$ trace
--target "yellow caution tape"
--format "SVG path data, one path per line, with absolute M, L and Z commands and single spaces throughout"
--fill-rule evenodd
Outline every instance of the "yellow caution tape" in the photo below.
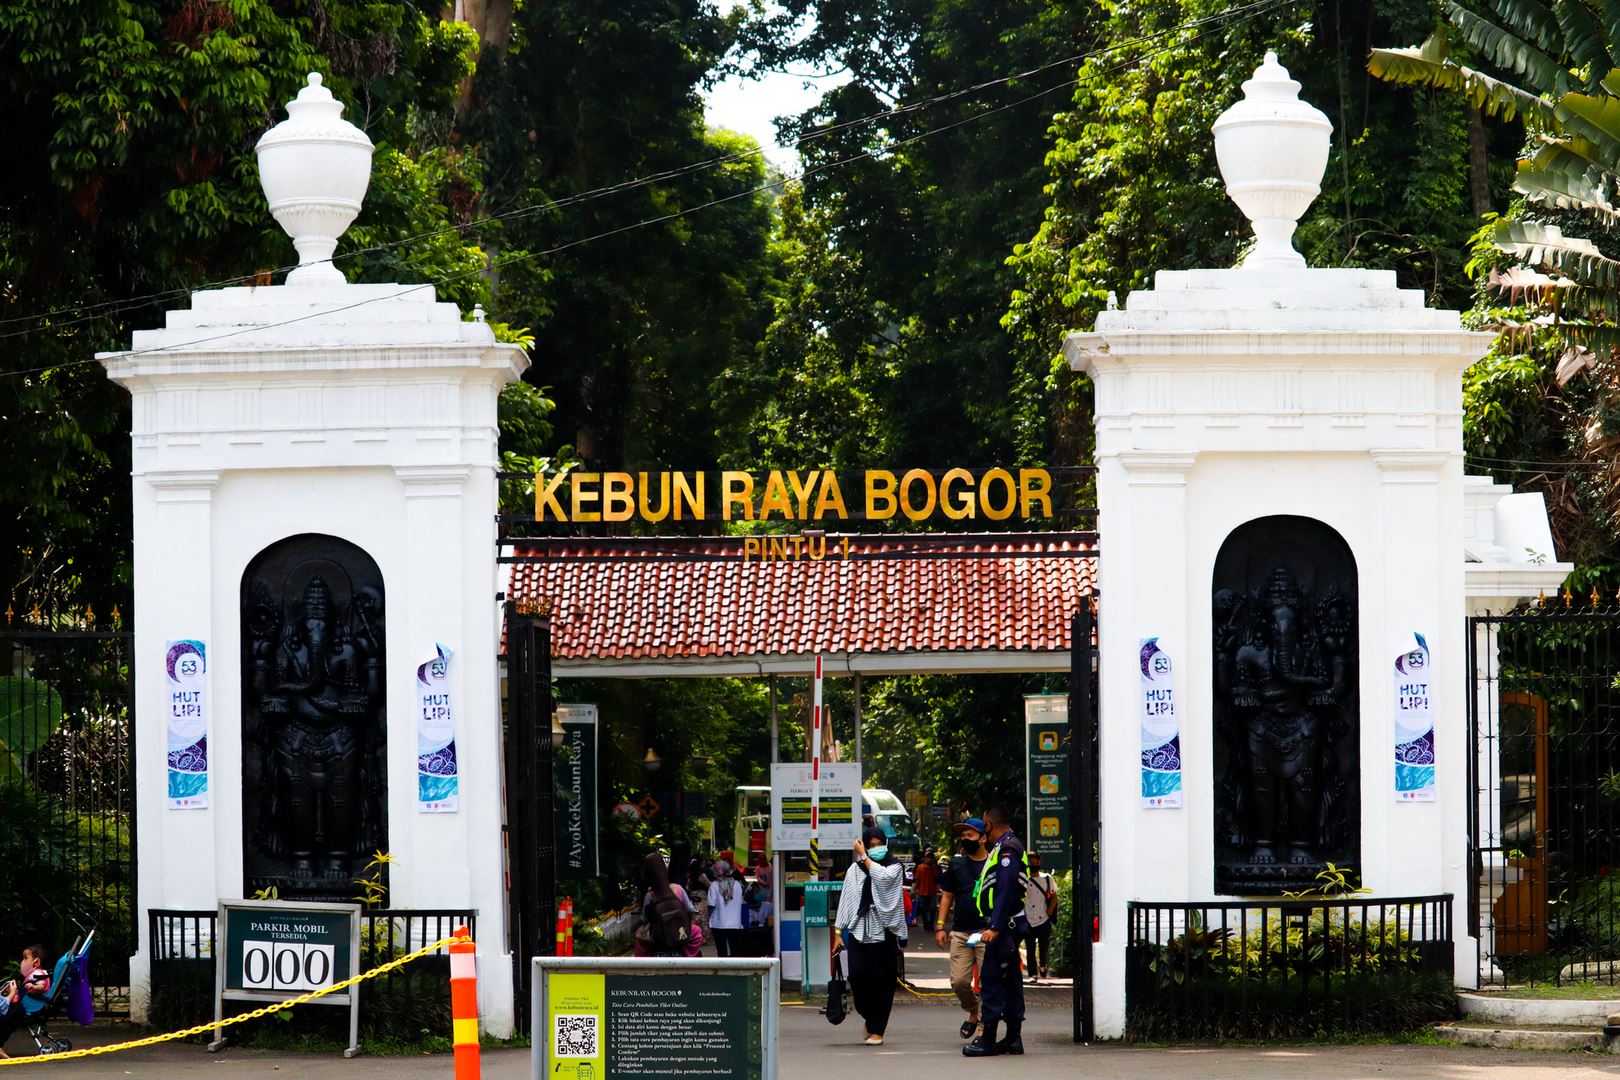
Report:
M 454 937 L 447 937 L 331 986 L 223 1019 L 176 1031 L 126 1042 L 58 1053 L 0 1059 L 0 1067 L 35 1064 L 101 1055 L 145 1047 L 215 1031 L 220 1028 L 259 1018 L 300 1005 L 337 992 L 366 980 L 401 967 L 459 940 Z

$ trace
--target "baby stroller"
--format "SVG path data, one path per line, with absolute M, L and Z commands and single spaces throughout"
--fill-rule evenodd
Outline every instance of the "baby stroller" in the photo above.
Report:
M 88 959 L 95 932 L 93 928 L 76 938 L 72 947 L 61 955 L 54 965 L 49 995 L 45 1006 L 26 1016 L 24 1024 L 40 1055 L 62 1053 L 73 1049 L 70 1040 L 51 1036 L 47 1027 L 49 1021 L 64 1016 L 75 1022 L 88 1025 L 93 1017 L 88 972 Z

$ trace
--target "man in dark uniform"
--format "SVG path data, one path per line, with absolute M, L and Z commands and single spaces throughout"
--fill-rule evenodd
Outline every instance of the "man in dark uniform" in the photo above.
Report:
M 988 925 L 981 935 L 985 950 L 980 976 L 982 1032 L 977 1040 L 963 1047 L 963 1055 L 971 1057 L 1024 1053 L 1020 1032 L 1024 1017 L 1023 983 L 1019 960 L 1019 944 L 1027 929 L 1024 914 L 1027 880 L 1026 850 L 1010 828 L 1007 811 L 1000 807 L 992 807 L 983 814 L 987 829 L 986 839 L 992 846 L 977 886 L 975 900 Z M 997 1026 L 1005 1020 L 1006 1036 L 996 1042 Z

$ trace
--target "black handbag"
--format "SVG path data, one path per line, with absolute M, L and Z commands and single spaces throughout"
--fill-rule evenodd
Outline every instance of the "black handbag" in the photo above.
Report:
M 847 999 L 848 989 L 839 961 L 843 950 L 839 949 L 832 955 L 831 972 L 827 986 L 827 1003 L 821 1011 L 832 1025 L 842 1024 L 848 1013 Z

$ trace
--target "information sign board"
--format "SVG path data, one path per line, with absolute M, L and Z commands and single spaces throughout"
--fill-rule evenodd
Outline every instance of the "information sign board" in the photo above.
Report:
M 808 850 L 811 830 L 812 779 L 810 763 L 778 763 L 772 765 L 772 791 L 771 804 L 772 826 L 771 844 L 775 851 Z M 861 767 L 859 763 L 821 764 L 819 806 L 820 848 L 823 852 L 853 844 L 860 836 Z
M 1027 788 L 1027 850 L 1040 855 L 1044 870 L 1057 871 L 1071 869 L 1069 801 L 1069 739 L 1068 700 L 1066 695 L 1031 695 L 1025 697 L 1027 754 L 1026 780 Z
M 359 958 L 360 905 L 339 903 L 226 900 L 219 903 L 216 948 L 216 1023 L 223 1020 L 226 1000 L 260 1003 L 282 1001 L 353 978 Z M 350 1038 L 345 1057 L 358 1053 L 358 985 L 314 1000 L 313 1004 L 340 1005 L 350 1008 Z M 218 1050 L 225 1042 L 218 1027 L 209 1049 Z
M 710 960 L 675 958 L 534 957 L 532 1075 L 537 1080 L 657 1080 L 702 1077 L 712 1080 L 774 1080 L 777 1074 L 777 962 L 774 958 Z

